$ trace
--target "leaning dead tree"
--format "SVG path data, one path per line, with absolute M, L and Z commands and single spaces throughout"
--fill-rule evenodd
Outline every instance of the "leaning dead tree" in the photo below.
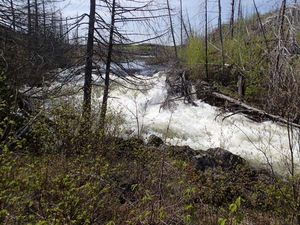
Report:
M 255 0 L 253 0 L 253 3 L 257 17 L 259 22 L 260 28 L 260 30 L 263 36 L 266 48 L 268 53 L 270 53 L 269 43 L 268 42 L 265 28 L 262 21 L 261 16 L 260 14 Z
M 170 5 L 169 0 L 165 0 L 167 1 L 167 7 L 169 19 L 170 25 L 170 30 L 172 38 L 174 50 L 174 54 L 175 58 L 178 58 L 177 43 L 176 45 L 175 33 L 173 25 L 172 15 L 171 13 L 171 9 Z

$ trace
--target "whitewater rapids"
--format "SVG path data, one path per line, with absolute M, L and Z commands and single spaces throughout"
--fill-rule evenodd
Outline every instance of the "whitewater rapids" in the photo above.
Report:
M 161 106 L 167 96 L 167 90 L 165 82 L 167 75 L 163 72 L 159 72 L 151 77 L 137 76 L 140 79 L 131 79 L 136 84 L 130 84 L 119 78 L 112 76 L 112 84 L 110 90 L 108 106 L 108 112 L 122 117 L 123 122 L 123 136 L 128 137 L 135 135 L 140 135 L 147 139 L 149 135 L 154 134 L 160 136 L 169 144 L 182 146 L 187 145 L 194 149 L 199 149 L 204 150 L 216 147 L 221 147 L 250 161 L 252 164 L 262 166 L 271 163 L 276 170 L 287 171 L 290 164 L 291 155 L 289 145 L 288 132 L 286 126 L 269 121 L 261 123 L 255 122 L 247 118 L 241 114 L 237 114 L 224 119 L 228 114 L 222 114 L 218 108 L 210 105 L 200 100 L 195 101 L 197 106 L 188 105 L 181 100 L 174 101 L 175 105 L 169 109 L 163 109 Z M 97 107 L 101 104 L 102 98 L 102 87 L 98 87 L 103 83 L 93 74 L 94 82 L 100 84 L 92 90 L 93 105 Z M 299 133 L 295 131 L 295 137 L 292 144 L 296 161 L 297 167 L 299 167 Z M 81 88 L 83 84 L 82 74 L 81 79 L 77 79 L 76 83 L 68 84 L 68 86 L 74 85 Z M 78 104 L 81 104 L 82 98 L 82 92 L 77 95 Z

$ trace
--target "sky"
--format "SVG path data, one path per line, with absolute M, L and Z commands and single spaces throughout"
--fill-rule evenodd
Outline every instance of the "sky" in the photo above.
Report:
M 73 16 L 77 14 L 87 13 L 89 10 L 89 0 L 68 0 L 62 3 L 64 14 L 68 16 Z M 183 7 L 185 11 L 189 14 L 191 18 L 195 18 L 198 13 L 203 13 L 204 9 L 204 0 L 183 0 Z M 280 0 L 256 0 L 256 4 L 261 12 L 265 12 L 271 9 L 278 7 Z M 224 18 L 229 17 L 230 13 L 231 6 L 230 4 L 231 0 L 221 0 L 222 7 L 223 11 Z M 242 0 L 243 10 L 251 13 L 253 10 L 253 0 Z M 215 14 L 217 11 L 217 0 L 209 0 L 209 3 L 211 14 Z M 171 7 L 174 9 L 179 9 L 179 0 L 170 0 Z M 164 2 L 166 1 L 160 0 L 156 0 L 160 2 Z M 126 2 L 125 0 L 122 1 Z
M 184 16 L 185 18 L 189 17 L 193 28 L 196 32 L 201 33 L 204 28 L 204 0 L 183 0 L 183 4 Z M 61 5 L 64 16 L 71 17 L 85 13 L 89 13 L 89 0 L 65 0 Z M 255 0 L 259 11 L 263 13 L 273 10 L 279 7 L 280 0 Z M 217 24 L 218 9 L 217 0 L 208 0 L 209 20 L 209 27 L 215 27 Z M 180 0 L 169 0 L 171 7 L 173 10 L 174 18 L 173 18 L 175 30 L 178 31 L 176 35 L 178 40 L 179 32 L 179 10 Z M 231 0 L 221 0 L 222 8 L 222 13 L 223 21 L 228 21 L 230 16 L 231 8 Z M 249 15 L 254 13 L 253 0 L 242 0 L 243 13 Z M 162 28 L 168 26 L 168 20 L 164 21 L 160 21 L 152 26 Z M 136 25 L 131 25 L 127 28 L 133 32 L 136 28 L 137 29 Z M 166 0 L 153 0 L 164 6 Z M 125 0 L 119 0 L 126 4 L 131 1 Z M 170 40 L 170 35 L 164 41 L 169 42 Z

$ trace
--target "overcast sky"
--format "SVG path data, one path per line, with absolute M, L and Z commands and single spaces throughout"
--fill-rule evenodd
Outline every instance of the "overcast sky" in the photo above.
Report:
M 189 17 L 194 30 L 200 33 L 203 31 L 204 25 L 204 0 L 183 0 L 183 4 L 184 14 L 186 18 Z M 70 17 L 83 14 L 89 12 L 89 0 L 66 0 L 62 5 L 64 15 Z M 278 8 L 281 0 L 256 0 L 257 5 L 260 12 L 263 13 Z M 213 27 L 217 25 L 217 17 L 218 9 L 217 0 L 209 0 L 209 15 L 210 27 Z M 222 6 L 222 13 L 223 21 L 228 21 L 230 15 L 231 7 L 230 0 L 221 0 Z M 179 18 L 178 14 L 179 8 L 179 0 L 169 0 L 174 13 L 175 15 L 177 12 L 177 16 L 175 16 L 174 21 L 175 29 L 179 31 Z M 253 0 L 242 0 L 242 6 L 244 14 L 253 14 L 254 10 L 253 4 Z M 165 4 L 166 0 L 154 0 Z M 157 25 L 163 27 L 163 23 Z M 126 3 L 126 0 L 119 0 L 121 1 Z
M 83 13 L 87 13 L 89 9 L 89 0 L 68 0 L 63 3 L 64 7 L 65 5 L 64 11 L 65 15 L 72 16 Z M 190 16 L 192 18 L 198 14 L 203 13 L 204 0 L 183 0 L 183 7 Z M 270 9 L 277 7 L 281 0 L 256 0 L 258 7 L 261 12 L 264 12 Z M 223 11 L 224 16 L 229 18 L 231 4 L 230 6 L 231 0 L 221 0 Z M 250 13 L 253 11 L 253 0 L 242 0 L 243 10 Z M 209 0 L 210 10 L 212 14 L 217 11 L 217 0 Z M 179 8 L 179 0 L 170 0 L 170 3 L 173 8 Z M 162 0 L 157 0 L 160 2 L 165 2 Z

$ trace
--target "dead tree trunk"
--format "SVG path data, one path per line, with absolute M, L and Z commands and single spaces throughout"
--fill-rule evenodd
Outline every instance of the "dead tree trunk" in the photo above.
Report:
M 59 16 L 60 20 L 59 18 L 59 35 L 60 39 L 63 39 L 64 32 L 63 27 L 63 20 L 62 13 L 63 12 L 59 11 L 60 18 Z
M 55 13 L 53 12 L 51 16 L 51 30 L 54 35 L 58 34 L 57 33 L 56 22 Z
M 218 0 L 218 22 L 219 32 L 221 48 L 222 60 L 222 74 L 224 77 L 225 73 L 224 75 L 225 69 L 225 62 L 224 45 L 223 35 L 222 22 L 222 11 L 221 0 Z
M 116 1 L 117 0 L 113 0 L 112 4 L 111 19 L 110 32 L 109 37 L 108 50 L 106 63 L 105 78 L 105 83 L 103 95 L 103 99 L 101 108 L 100 121 L 100 128 L 102 132 L 104 131 L 106 114 L 107 110 L 108 96 L 109 92 L 110 78 L 111 65 L 113 48 L 114 44 L 115 17 Z
M 235 0 L 232 0 L 231 3 L 231 9 L 230 24 L 230 35 L 232 39 L 234 36 L 234 26 L 235 10 Z
M 69 36 L 69 31 L 68 18 L 65 18 L 65 22 L 66 32 L 66 43 L 69 44 L 70 43 Z
M 12 25 L 14 32 L 16 29 L 16 22 L 15 11 L 14 4 L 13 0 L 10 0 L 10 4 L 12 17 Z
M 183 20 L 183 27 L 187 37 L 188 40 L 190 36 L 190 35 L 187 29 L 185 22 Z
M 279 18 L 279 31 L 277 49 L 277 54 L 275 68 L 275 77 L 272 78 L 272 81 L 273 85 L 275 81 L 275 87 L 277 87 L 281 79 L 281 75 L 280 66 L 281 60 L 282 48 L 285 44 L 284 30 L 284 26 L 286 9 L 286 0 L 283 0 L 282 3 Z
M 45 0 L 42 0 L 42 4 L 43 18 L 43 33 L 45 37 L 46 34 L 46 15 L 45 4 Z
M 208 62 L 208 0 L 205 0 L 205 75 L 207 80 L 209 79 Z
M 281 13 L 279 17 L 280 21 L 279 33 L 280 37 L 279 35 L 280 40 L 284 40 L 284 24 L 285 20 L 286 8 L 287 1 L 285 0 L 283 0 L 282 3 L 281 9 Z
M 84 122 L 90 122 L 91 110 L 91 101 L 92 81 L 92 75 L 93 59 L 94 39 L 95 19 L 96 0 L 90 0 L 90 6 L 89 23 L 88 36 L 86 54 L 85 76 L 84 87 L 83 86 L 84 93 L 83 107 L 83 111 L 82 115 L 84 119 Z
M 37 35 L 39 27 L 39 22 L 38 7 L 38 2 L 39 1 L 35 0 L 34 4 L 35 8 L 35 20 L 34 18 L 35 22 L 35 32 Z
M 192 36 L 193 34 L 193 32 L 190 20 L 189 16 L 187 16 L 188 22 L 189 31 Z
M 176 42 L 174 30 L 172 18 L 170 4 L 169 5 L 169 0 L 167 0 L 167 6 L 169 18 L 170 24 L 171 33 L 173 42 L 175 58 L 177 59 L 178 57 L 177 47 Z
M 239 106 L 239 107 L 244 110 L 240 110 L 237 112 L 243 112 L 243 113 L 251 115 L 252 114 L 256 114 L 260 116 L 261 118 L 265 118 L 291 126 L 295 128 L 300 128 L 300 125 L 296 123 L 291 122 L 287 120 L 282 117 L 268 113 L 263 110 L 256 108 L 240 101 L 240 100 L 235 99 L 220 93 L 216 92 L 212 92 L 211 95 L 216 98 L 220 99 L 224 101 L 227 101 L 235 105 Z
M 183 5 L 182 0 L 180 0 L 180 30 L 181 34 L 180 32 L 181 42 L 181 48 L 183 45 Z
M 239 0 L 238 9 L 238 20 L 242 20 L 243 18 L 243 11 L 242 4 L 242 0 Z
M 30 42 L 31 42 L 31 38 L 30 38 L 32 34 L 31 19 L 31 5 L 30 0 L 27 0 L 27 15 L 28 13 L 27 21 L 28 25 L 27 23 L 28 32 L 29 40 L 29 44 L 28 45 L 32 44 Z
M 238 75 L 238 80 L 237 84 L 239 99 L 242 100 L 244 99 L 245 91 L 245 79 L 243 75 Z
M 298 51 L 297 40 L 296 35 L 296 31 L 293 29 L 289 29 L 289 30 L 291 33 L 292 44 L 292 48 L 291 49 L 293 53 L 297 53 Z M 294 3 L 294 8 L 292 10 L 292 21 L 291 19 L 293 27 L 296 27 L 297 25 L 297 10 L 298 12 L 297 5 L 297 0 L 295 0 Z
M 28 37 L 27 44 L 28 64 L 30 65 L 31 58 L 32 52 L 32 33 L 31 16 L 31 5 L 30 0 L 27 0 L 27 12 L 28 16 L 27 21 Z M 27 76 L 29 76 L 31 72 L 30 66 L 29 65 L 29 70 Z
M 257 1 L 253 0 L 253 3 L 257 16 L 261 29 L 261 31 L 263 35 L 265 43 L 268 53 L 270 53 L 270 50 L 266 35 L 266 32 L 262 22 L 260 14 L 257 7 L 256 2 Z

